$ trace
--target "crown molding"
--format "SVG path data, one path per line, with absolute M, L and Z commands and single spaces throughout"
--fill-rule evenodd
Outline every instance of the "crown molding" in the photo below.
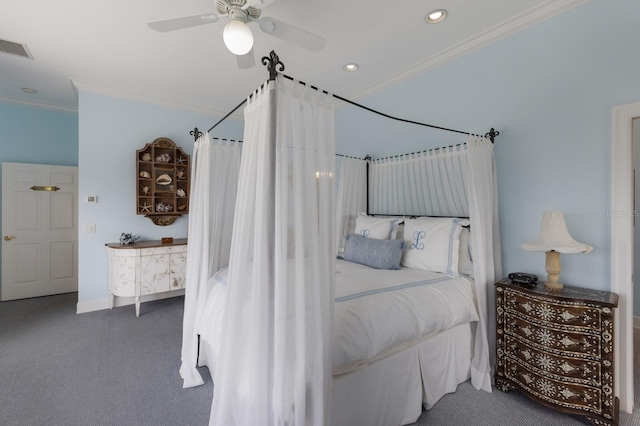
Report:
M 77 96 L 78 91 L 82 91 L 128 100 L 145 103 L 158 106 L 186 111 L 214 117 L 219 117 L 223 116 L 228 112 L 223 112 L 211 109 L 202 108 L 167 100 L 139 94 L 132 93 L 127 91 L 105 87 L 77 80 L 71 78 L 71 81 Z M 233 115 L 228 118 L 239 119 Z
M 0 103 L 10 104 L 15 105 L 32 107 L 42 109 L 51 110 L 59 112 L 78 114 L 78 107 L 71 107 L 54 104 L 46 103 L 47 102 L 34 101 L 10 97 L 6 97 L 0 96 Z
M 425 59 L 390 76 L 368 88 L 354 94 L 350 99 L 357 99 L 362 98 L 398 84 L 427 71 L 435 68 L 469 53 L 482 48 L 554 16 L 587 2 L 589 0 L 551 0 L 544 4 L 529 10 L 505 22 L 499 24 L 481 33 L 437 54 Z

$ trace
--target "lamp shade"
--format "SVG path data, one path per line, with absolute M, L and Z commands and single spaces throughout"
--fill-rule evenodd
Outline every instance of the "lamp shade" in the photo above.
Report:
M 522 249 L 532 251 L 553 251 L 561 253 L 588 253 L 592 251 L 593 247 L 583 243 L 578 242 L 571 237 L 568 231 L 564 217 L 563 212 L 559 211 L 549 211 L 543 213 L 542 223 L 538 237 L 533 242 L 520 244 Z

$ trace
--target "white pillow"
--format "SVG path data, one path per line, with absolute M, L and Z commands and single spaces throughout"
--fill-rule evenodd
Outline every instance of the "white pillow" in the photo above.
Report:
M 368 216 L 364 213 L 359 213 L 356 219 L 356 224 L 354 233 L 364 237 L 376 239 L 395 239 L 398 223 L 402 221 L 403 217 L 378 217 Z
M 461 274 L 466 275 L 472 278 L 474 274 L 473 269 L 473 264 L 471 256 L 470 245 L 470 233 L 469 229 L 463 227 L 460 233 L 459 238 L 460 242 L 459 247 L 459 255 L 458 272 Z
M 404 238 L 404 223 L 399 223 L 397 227 L 396 239 L 403 240 Z M 403 220 L 404 222 L 404 219 Z
M 459 276 L 458 265 L 460 239 L 458 239 L 463 226 L 469 223 L 467 219 L 424 217 L 413 219 L 405 219 L 404 234 L 406 245 L 401 264 L 406 267 L 426 270 L 444 273 L 453 277 Z

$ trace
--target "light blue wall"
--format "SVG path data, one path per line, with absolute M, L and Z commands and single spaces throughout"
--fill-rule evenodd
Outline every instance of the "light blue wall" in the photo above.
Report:
M 33 107 L 7 104 L 0 103 L 0 162 L 8 162 L 42 164 L 69 166 L 78 166 L 78 117 L 77 113 L 55 111 Z
M 170 226 L 156 226 L 147 218 L 136 214 L 136 151 L 159 137 L 169 137 L 191 156 L 193 149 L 193 139 L 188 133 L 196 126 L 200 129 L 207 129 L 216 122 L 219 118 L 170 108 L 80 91 L 79 96 L 79 222 L 80 226 L 79 245 L 79 302 L 102 300 L 108 297 L 108 265 L 105 243 L 117 242 L 121 233 L 130 232 L 148 241 L 167 237 L 182 238 L 187 236 L 188 215 L 183 216 Z M 228 119 L 217 129 L 213 136 L 242 139 L 243 123 Z M 93 234 L 83 234 L 83 226 L 94 224 L 97 231 Z M 97 204 L 84 203 L 87 195 L 97 195 Z
M 74 166 L 78 166 L 78 115 L 74 113 L 56 111 L 26 106 L 22 106 L 0 103 L 0 162 L 7 162 Z M 0 192 L 0 206 L 2 201 L 2 196 Z
M 564 210 L 570 234 L 577 240 L 595 246 L 590 254 L 562 255 L 561 282 L 596 289 L 610 290 L 610 217 L 603 213 L 610 208 L 611 107 L 640 101 L 640 29 L 638 22 L 640 3 L 636 0 L 610 1 L 591 1 L 380 93 L 362 100 L 366 104 L 398 116 L 468 131 L 483 133 L 494 127 L 501 132 L 495 144 L 503 251 L 504 273 L 523 270 L 546 278 L 544 253 L 526 252 L 520 248 L 520 243 L 531 241 L 537 236 L 543 211 L 548 210 Z M 447 144 L 451 138 L 416 138 L 416 129 L 387 131 L 398 126 L 375 116 L 346 107 L 339 111 L 337 122 L 338 152 L 356 155 L 371 153 L 374 157 Z

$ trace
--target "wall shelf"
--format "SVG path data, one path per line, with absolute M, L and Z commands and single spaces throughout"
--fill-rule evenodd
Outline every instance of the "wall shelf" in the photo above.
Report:
M 151 143 L 146 144 L 144 148 L 136 151 L 137 175 L 137 185 L 136 214 L 145 216 L 152 220 L 155 225 L 166 226 L 171 224 L 183 214 L 188 214 L 189 210 L 190 172 L 190 157 L 169 138 L 162 137 L 156 139 Z

